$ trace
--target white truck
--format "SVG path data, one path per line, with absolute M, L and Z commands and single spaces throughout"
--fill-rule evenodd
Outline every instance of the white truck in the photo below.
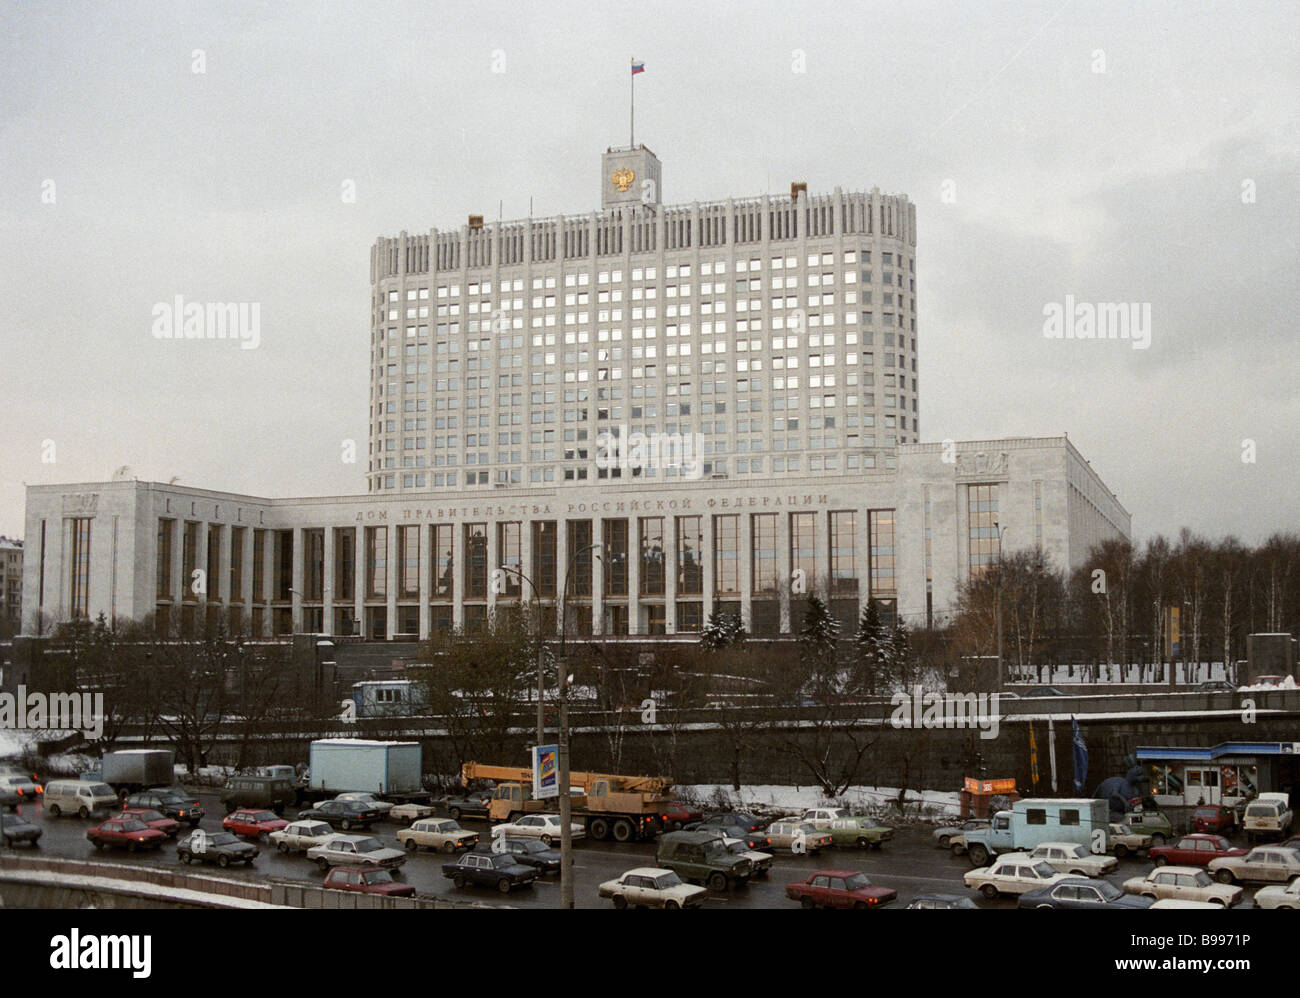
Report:
M 984 867 L 994 856 L 1014 852 L 1027 852 L 1044 843 L 1076 843 L 1097 854 L 1105 853 L 1108 848 L 1109 824 L 1109 806 L 1106 800 L 1085 798 L 1027 799 L 1015 801 L 1011 811 L 998 811 L 989 828 L 973 830 L 965 833 L 965 847 L 972 866 Z
M 303 795 L 304 800 L 320 800 L 351 792 L 369 792 L 380 798 L 396 802 L 427 799 L 422 783 L 422 752 L 419 742 L 380 741 L 346 738 L 316 740 L 311 743 L 308 785 Z

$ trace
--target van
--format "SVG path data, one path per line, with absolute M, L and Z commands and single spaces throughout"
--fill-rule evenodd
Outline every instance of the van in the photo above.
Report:
M 1275 835 L 1283 838 L 1288 834 L 1292 823 L 1293 815 L 1286 802 L 1284 794 L 1262 794 L 1246 806 L 1243 825 L 1248 841 L 1254 841 L 1260 837 Z
M 108 784 L 96 781 L 78 780 L 56 780 L 45 785 L 44 806 L 51 816 L 58 818 L 62 813 L 76 814 L 84 819 L 97 811 L 117 810 L 120 805 L 120 798 Z
M 221 794 L 222 803 L 227 814 L 242 807 L 270 808 L 280 815 L 286 807 L 296 803 L 297 794 L 290 780 L 282 777 L 238 776 L 228 780 Z

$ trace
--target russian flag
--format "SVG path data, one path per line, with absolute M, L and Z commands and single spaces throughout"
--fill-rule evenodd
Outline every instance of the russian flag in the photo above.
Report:
M 631 73 L 634 75 L 645 71 L 643 62 L 639 61 L 633 60 L 631 64 Z

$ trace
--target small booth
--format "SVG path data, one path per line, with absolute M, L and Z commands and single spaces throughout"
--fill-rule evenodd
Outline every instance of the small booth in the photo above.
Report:
M 989 817 L 993 798 L 1005 798 L 1007 808 L 1018 798 L 1015 778 L 1005 779 L 984 780 L 966 777 L 960 797 L 960 813 L 962 818 L 982 818 Z M 997 804 L 1001 805 L 1003 801 L 999 800 Z
M 1227 742 L 1205 748 L 1145 746 L 1137 748 L 1136 761 L 1148 771 L 1151 782 L 1151 794 L 1159 805 L 1195 807 L 1199 804 L 1233 806 L 1262 792 L 1287 792 L 1300 781 L 1300 742 Z

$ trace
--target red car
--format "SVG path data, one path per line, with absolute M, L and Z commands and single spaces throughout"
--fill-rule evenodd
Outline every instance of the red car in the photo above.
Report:
M 119 817 L 109 819 L 87 830 L 86 837 L 99 851 L 108 846 L 123 848 L 133 852 L 143 849 L 159 848 L 166 838 L 165 834 L 136 819 Z
M 119 814 L 115 816 L 115 820 L 136 820 L 162 833 L 169 838 L 176 836 L 180 828 L 180 823 L 173 819 L 168 818 L 157 810 L 145 808 L 126 808 Z
M 323 887 L 329 889 L 392 896 L 414 896 L 416 891 L 414 886 L 395 881 L 388 870 L 367 867 L 345 866 L 331 868 L 323 883 Z
M 703 820 L 704 816 L 702 811 L 691 809 L 680 803 L 673 802 L 663 806 L 660 816 L 665 830 L 680 830 L 687 822 L 698 822 Z
M 1204 805 L 1196 808 L 1190 818 L 1195 832 L 1217 834 L 1229 833 L 1235 830 L 1237 826 L 1236 809 L 1217 805 Z
M 896 900 L 898 894 L 895 890 L 873 885 L 860 870 L 816 870 L 805 882 L 786 884 L 786 895 L 793 900 L 799 901 L 804 908 L 844 908 L 863 909 L 880 907 Z
M 1169 864 L 1206 867 L 1215 858 L 1242 856 L 1248 853 L 1246 849 L 1233 847 L 1229 841 L 1221 836 L 1209 834 L 1190 834 L 1183 837 L 1173 844 L 1151 847 L 1148 851 L 1148 857 L 1158 866 Z
M 222 827 L 233 834 L 266 840 L 270 833 L 286 828 L 289 822 L 268 809 L 240 808 L 233 811 L 222 820 Z

